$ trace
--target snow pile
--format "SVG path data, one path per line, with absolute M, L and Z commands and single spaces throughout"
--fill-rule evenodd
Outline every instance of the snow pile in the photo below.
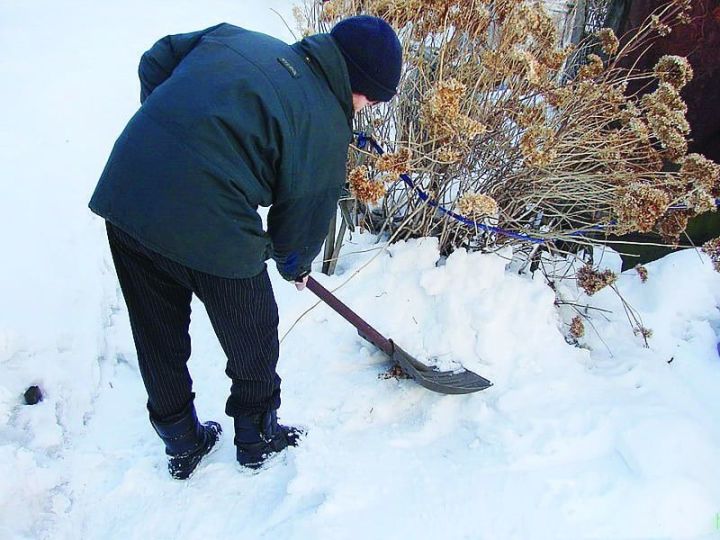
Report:
M 494 387 L 466 397 L 434 394 L 409 381 L 377 378 L 389 367 L 384 356 L 359 337 L 350 325 L 321 303 L 302 317 L 282 343 L 280 370 L 284 383 L 282 418 L 309 430 L 301 446 L 273 459 L 261 473 L 242 470 L 235 464 L 231 422 L 222 414 L 229 384 L 224 374 L 224 358 L 201 304 L 193 304 L 191 369 L 201 418 L 221 420 L 226 430 L 218 449 L 186 483 L 168 477 L 162 445 L 149 425 L 129 325 L 99 220 L 91 217 L 85 206 L 114 138 L 137 106 L 136 63 L 140 53 L 163 33 L 193 30 L 225 19 L 290 39 L 280 21 L 250 2 L 175 2 L 173 10 L 134 1 L 121 3 L 27 3 L 6 6 L 0 26 L 4 52 L 0 67 L 12 76 L 0 88 L 0 98 L 10 106 L 0 127 L 0 152 L 7 171 L 0 200 L 0 233 L 8 255 L 0 268 L 0 538 L 406 538 L 714 538 L 720 505 L 720 400 L 720 362 L 715 348 L 720 321 L 720 279 L 705 256 L 689 250 L 648 265 L 649 281 L 643 285 L 634 270 L 621 275 L 617 286 L 654 334 L 647 350 L 627 323 L 620 299 L 607 289 L 589 298 L 568 283 L 560 286 L 565 299 L 595 306 L 579 348 L 565 342 L 569 310 L 557 311 L 553 292 L 540 276 L 519 276 L 505 269 L 511 254 L 486 255 L 458 252 L 442 260 L 434 239 L 417 239 L 381 249 L 373 237 L 355 233 L 344 246 L 336 277 L 315 276 L 354 310 L 416 357 L 449 369 L 461 364 L 492 380 Z M 284 333 L 317 301 L 309 291 L 298 293 L 271 269 Z M 46 398 L 36 406 L 23 405 L 22 394 L 30 384 L 40 384 Z M 289 2 L 268 2 L 289 13 Z M 65 39 L 49 41 L 62 26 Z
M 377 379 L 388 366 L 384 356 L 356 335 L 353 328 L 321 303 L 300 320 L 282 344 L 281 374 L 285 382 L 283 418 L 309 430 L 302 446 L 274 459 L 260 474 L 237 467 L 231 437 L 227 432 L 218 449 L 186 484 L 169 479 L 161 446 L 146 420 L 144 396 L 131 346 L 124 309 L 113 316 L 109 336 L 122 355 L 103 363 L 107 381 L 93 404 L 94 411 L 82 436 L 68 441 L 50 470 L 65 480 L 61 495 L 55 495 L 48 520 L 37 536 L 100 538 L 193 538 L 223 536 L 309 538 L 429 538 L 442 535 L 454 538 L 692 538 L 712 532 L 720 492 L 714 459 L 720 447 L 717 401 L 711 394 L 720 381 L 714 330 L 720 321 L 712 300 L 698 305 L 699 292 L 716 295 L 720 284 L 708 261 L 689 251 L 649 265 L 650 280 L 644 285 L 630 272 L 620 277 L 623 293 L 646 305 L 645 318 L 671 321 L 673 312 L 685 318 L 682 325 L 667 326 L 664 343 L 675 343 L 673 362 L 654 349 L 646 349 L 625 325 L 612 297 L 603 300 L 619 319 L 603 329 L 618 335 L 604 338 L 615 356 L 605 349 L 592 352 L 566 344 L 551 290 L 540 280 L 506 273 L 506 257 L 458 252 L 443 261 L 432 238 L 393 245 L 379 255 L 371 236 L 354 235 L 333 278 L 317 276 L 327 288 L 338 288 L 338 296 L 411 353 L 431 359 L 446 356 L 494 380 L 492 389 L 470 396 L 444 396 L 431 393 L 408 380 Z M 223 373 L 223 357 L 200 304 L 194 306 L 192 368 L 201 416 L 231 423 L 221 414 L 228 385 Z M 310 292 L 299 293 L 272 272 L 285 332 L 316 301 Z M 684 283 L 688 294 L 665 301 L 654 297 L 664 283 Z

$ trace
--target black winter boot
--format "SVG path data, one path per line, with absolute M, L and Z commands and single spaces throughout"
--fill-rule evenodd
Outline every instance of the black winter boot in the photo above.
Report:
M 304 432 L 296 428 L 277 424 L 277 410 L 271 409 L 266 412 L 248 416 L 239 416 L 234 418 L 235 434 L 235 444 L 237 448 L 237 460 L 241 465 L 255 469 L 259 468 L 267 457 L 290 446 L 296 446 L 299 438 Z
M 218 423 L 210 421 L 203 424 L 199 423 L 192 401 L 182 412 L 162 421 L 158 421 L 150 417 L 151 423 L 158 434 L 164 442 L 166 447 L 166 453 L 169 457 L 168 468 L 170 475 L 177 479 L 186 479 L 191 475 L 203 457 L 210 452 L 217 441 L 222 430 Z

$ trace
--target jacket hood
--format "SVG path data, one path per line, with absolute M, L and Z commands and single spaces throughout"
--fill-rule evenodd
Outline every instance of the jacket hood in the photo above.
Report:
M 351 86 L 347 66 L 340 50 L 330 34 L 317 34 L 303 39 L 291 46 L 300 54 L 309 57 L 323 74 L 331 90 L 336 97 L 346 115 L 351 126 L 354 115 Z

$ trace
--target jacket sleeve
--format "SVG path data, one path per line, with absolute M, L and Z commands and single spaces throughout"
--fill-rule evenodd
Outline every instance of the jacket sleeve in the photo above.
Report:
M 313 260 L 319 253 L 328 231 L 330 221 L 337 208 L 337 204 L 343 185 L 339 187 L 286 200 L 272 205 L 268 215 L 268 230 L 272 243 L 272 256 L 282 277 L 289 281 L 293 281 L 309 272 Z
M 172 72 L 187 54 L 191 52 L 199 42 L 201 38 L 224 24 L 222 23 L 206 29 L 184 34 L 169 35 L 156 42 L 141 58 L 138 70 L 141 86 L 141 100 L 141 105 L 154 90 L 158 86 L 171 76 Z

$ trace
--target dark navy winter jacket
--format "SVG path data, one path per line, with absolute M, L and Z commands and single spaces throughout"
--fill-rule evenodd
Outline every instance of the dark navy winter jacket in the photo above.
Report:
M 90 202 L 91 209 L 153 250 L 194 269 L 228 278 L 250 277 L 262 271 L 266 258 L 273 257 L 283 277 L 291 280 L 309 270 L 311 261 L 319 252 L 345 180 L 345 166 L 353 113 L 349 78 L 344 60 L 331 35 L 321 33 L 290 46 L 269 36 L 223 23 L 202 31 L 165 37 L 144 54 L 140 64 L 141 106 L 118 139 Z M 270 206 L 267 233 L 263 229 L 257 207 Z

